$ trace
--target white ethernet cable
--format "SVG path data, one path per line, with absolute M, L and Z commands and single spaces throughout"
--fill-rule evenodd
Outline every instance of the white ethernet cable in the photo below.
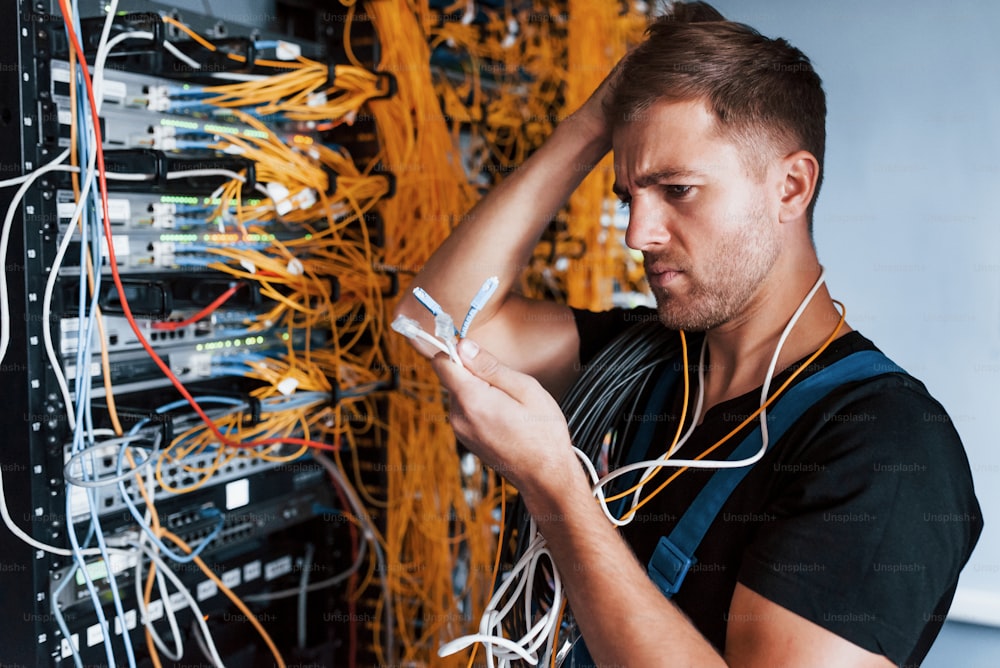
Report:
M 616 525 L 623 526 L 632 520 L 621 521 L 613 517 L 604 501 L 602 488 L 612 480 L 635 470 L 644 469 L 643 478 L 655 469 L 665 467 L 681 467 L 715 469 L 739 468 L 752 465 L 762 458 L 766 452 L 769 441 L 766 410 L 764 406 L 767 401 L 771 383 L 780 353 L 788 336 L 817 291 L 825 281 L 825 269 L 821 269 L 821 274 L 793 314 L 780 335 L 770 362 L 761 391 L 759 421 L 761 429 L 762 444 L 756 453 L 749 457 L 738 460 L 714 460 L 668 459 L 689 437 L 698 421 L 703 399 L 705 346 L 703 344 L 699 366 L 699 393 L 696 412 L 692 421 L 692 426 L 674 448 L 658 459 L 637 462 L 617 469 L 595 482 L 594 492 L 601 501 L 601 505 L 606 515 Z M 632 508 L 638 504 L 642 486 L 633 495 Z
M 39 177 L 49 172 L 58 171 L 74 172 L 80 169 L 62 164 L 69 155 L 69 149 L 66 149 L 51 162 L 20 178 L 21 186 L 15 193 L 4 217 L 2 229 L 0 233 L 0 266 L 6 267 L 9 239 L 17 208 L 27 191 Z M 9 298 L 6 271 L 2 271 L 0 275 L 0 362 L 5 358 L 10 340 L 10 313 Z
M 457 352 L 453 345 L 451 348 L 439 339 L 423 330 L 418 322 L 400 314 L 391 324 L 391 328 L 395 331 L 413 340 L 420 340 L 430 344 L 442 352 L 448 355 L 452 362 L 464 368 L 460 358 L 458 357 Z

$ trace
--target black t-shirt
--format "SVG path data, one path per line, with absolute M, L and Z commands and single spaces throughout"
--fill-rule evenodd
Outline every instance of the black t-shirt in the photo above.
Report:
M 881 653 L 897 664 L 919 665 L 937 635 L 952 600 L 959 575 L 979 537 L 983 524 L 964 450 L 946 412 L 919 381 L 907 375 L 893 373 L 843 385 L 811 407 L 755 465 L 730 496 L 703 539 L 681 589 L 672 599 L 714 646 L 723 651 L 731 598 L 737 581 L 770 600 L 872 652 Z M 670 531 L 714 471 L 689 468 L 643 509 L 621 532 L 643 565 L 647 564 L 659 539 Z M 759 389 L 712 407 L 675 457 L 691 458 L 718 441 L 759 407 Z M 616 335 L 639 320 L 656 317 L 652 309 L 616 310 L 600 313 L 574 311 L 581 342 L 581 364 L 585 364 Z M 665 399 L 652 442 L 645 449 L 644 460 L 661 456 L 673 440 L 682 401 L 680 388 Z M 835 340 L 794 382 L 859 350 L 877 350 L 871 341 L 854 331 Z M 692 397 L 696 389 L 696 369 L 702 336 L 689 334 Z M 753 422 L 709 457 L 723 460 L 758 423 Z M 804 360 L 776 375 L 771 386 L 773 392 Z M 654 482 L 662 482 L 673 470 L 664 468 Z

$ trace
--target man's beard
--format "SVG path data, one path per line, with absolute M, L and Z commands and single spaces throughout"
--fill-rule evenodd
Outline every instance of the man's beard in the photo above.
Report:
M 779 251 L 778 240 L 765 224 L 763 209 L 753 209 L 746 221 L 735 233 L 723 238 L 713 257 L 700 260 L 697 268 L 693 267 L 689 259 L 682 258 L 664 263 L 676 267 L 684 272 L 676 282 L 684 283 L 682 294 L 674 294 L 672 287 L 650 286 L 657 302 L 659 318 L 669 329 L 691 331 L 707 331 L 730 321 L 742 312 L 776 262 Z M 647 254 L 647 266 L 657 263 L 662 256 Z

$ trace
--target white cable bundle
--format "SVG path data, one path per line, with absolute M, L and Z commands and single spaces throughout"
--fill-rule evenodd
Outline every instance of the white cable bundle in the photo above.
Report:
M 539 665 L 539 649 L 546 651 L 552 644 L 564 597 L 560 577 L 543 538 L 532 519 L 529 531 L 528 548 L 490 600 L 480 622 L 479 633 L 460 637 L 441 646 L 438 651 L 439 656 L 445 657 L 465 649 L 477 642 L 484 644 L 489 666 L 505 667 L 511 666 L 511 661 L 520 659 L 532 665 Z M 551 563 L 553 594 L 553 603 L 518 641 L 511 640 L 503 636 L 503 622 L 519 603 L 523 605 L 525 618 L 531 618 L 536 615 L 532 609 L 534 602 L 532 582 L 536 581 L 534 575 L 543 557 Z M 509 595 L 509 600 L 500 608 L 501 602 Z
M 440 646 L 439 656 L 448 656 L 479 642 L 484 645 L 489 667 L 508 668 L 513 660 L 520 659 L 533 666 L 550 659 L 556 626 L 565 599 L 558 570 L 547 549 L 545 539 L 537 531 L 534 521 L 530 519 L 525 552 L 491 599 L 480 620 L 479 633 L 461 637 Z M 765 453 L 768 445 L 767 418 L 765 405 L 780 352 L 793 327 L 825 279 L 825 268 L 784 328 L 773 353 L 763 385 L 760 400 L 761 446 L 753 456 L 739 460 L 669 459 L 687 440 L 693 432 L 703 406 L 705 343 L 701 350 L 698 374 L 698 396 L 691 426 L 672 448 L 661 457 L 620 467 L 602 478 L 598 476 L 590 455 L 575 447 L 575 451 L 591 479 L 593 492 L 608 521 L 617 526 L 625 526 L 635 518 L 633 513 L 617 519 L 608 506 L 604 492 L 607 484 L 625 474 L 642 469 L 642 481 L 656 469 L 685 467 L 711 469 L 736 468 L 754 465 Z M 532 583 L 536 581 L 538 565 L 544 556 L 551 564 L 552 603 L 517 641 L 504 637 L 503 622 L 511 613 L 519 600 L 523 600 L 525 620 L 533 619 L 539 612 L 533 610 Z M 638 484 L 632 496 L 631 509 L 638 505 L 644 485 Z M 647 363 L 639 365 L 638 373 L 655 368 Z M 499 604 L 512 589 L 510 600 L 500 609 Z M 577 384 L 590 384 L 592 380 L 584 375 Z M 543 657 L 537 653 L 543 647 Z M 572 425 L 574 415 L 568 420 Z

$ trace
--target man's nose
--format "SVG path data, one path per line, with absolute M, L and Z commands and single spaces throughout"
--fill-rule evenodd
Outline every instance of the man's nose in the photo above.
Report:
M 625 238 L 626 243 L 630 248 L 641 251 L 656 251 L 667 245 L 671 238 L 668 225 L 668 213 L 659 208 L 644 202 L 633 201 L 630 206 L 629 221 L 626 231 Z

